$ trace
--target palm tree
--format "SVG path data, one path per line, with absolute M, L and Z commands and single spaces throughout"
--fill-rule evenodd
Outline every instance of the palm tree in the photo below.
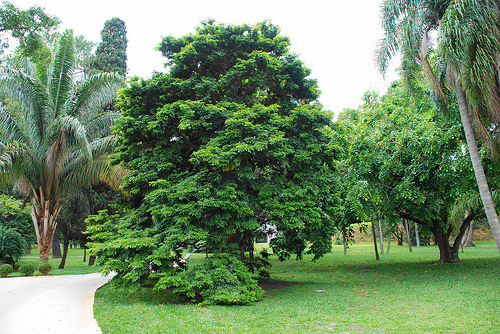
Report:
M 386 35 L 380 42 L 376 55 L 376 59 L 382 73 L 386 71 L 388 62 L 397 52 L 401 52 L 403 75 L 407 82 L 411 82 L 417 70 L 423 67 L 440 99 L 447 100 L 438 70 L 432 68 L 428 61 L 429 51 L 429 39 L 432 31 L 438 31 L 439 48 L 437 64 L 447 71 L 457 98 L 462 122 L 478 186 L 487 218 L 500 253 L 500 226 L 481 160 L 474 131 L 473 120 L 480 135 L 493 149 L 495 145 L 487 130 L 492 125 L 496 128 L 500 122 L 500 99 L 498 81 L 499 77 L 500 35 L 500 2 L 496 0 L 384 0 L 382 7 L 382 25 Z M 442 69 L 441 74 L 447 72 Z
M 66 31 L 59 40 L 50 66 L 35 65 L 26 59 L 21 69 L 5 69 L 0 72 L 0 92 L 17 101 L 22 107 L 21 114 L 10 114 L 4 107 L 0 107 L 0 173 L 2 180 L 10 183 L 32 203 L 31 215 L 35 230 L 40 254 L 40 262 L 47 262 L 60 206 L 61 197 L 83 186 L 102 181 L 119 188 L 124 171 L 120 166 L 109 166 L 109 156 L 114 146 L 114 137 L 110 133 L 110 127 L 118 115 L 117 113 L 107 113 L 102 111 L 113 102 L 118 89 L 124 86 L 124 78 L 115 74 L 98 74 L 80 82 L 75 81 L 73 74 L 75 56 L 73 35 L 71 31 Z

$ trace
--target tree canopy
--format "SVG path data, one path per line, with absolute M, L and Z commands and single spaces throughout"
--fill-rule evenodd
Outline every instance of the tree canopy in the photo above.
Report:
M 129 195 L 131 208 L 136 211 L 132 229 L 142 232 L 137 236 L 152 238 L 160 245 L 153 253 L 161 272 L 172 265 L 171 257 L 179 248 L 202 241 L 207 252 L 230 252 L 233 248 L 251 269 L 254 265 L 253 241 L 261 226 L 266 223 L 275 225 L 280 233 L 273 243 L 273 250 L 284 258 L 296 253 L 299 257 L 306 251 L 318 257 L 330 250 L 336 212 L 337 195 L 332 179 L 335 174 L 335 158 L 337 151 L 332 142 L 331 122 L 333 115 L 316 102 L 319 92 L 315 80 L 308 78 L 310 72 L 295 55 L 289 52 L 289 40 L 280 35 L 277 27 L 268 22 L 258 24 L 235 26 L 205 22 L 192 34 L 180 38 L 165 37 L 159 47 L 169 61 L 169 73 L 155 75 L 152 79 L 131 81 L 129 88 L 121 91 L 117 105 L 123 113 L 115 128 L 119 145 L 113 161 L 123 163 L 130 171 L 123 188 Z M 141 276 L 148 275 L 148 262 L 143 261 Z M 139 271 L 137 263 L 124 271 Z M 166 250 L 162 255 L 158 248 Z
M 102 30 L 101 31 L 101 38 L 102 40 L 97 47 L 94 58 L 92 59 L 91 64 L 92 73 L 103 72 L 115 72 L 121 75 L 125 75 L 127 71 L 127 55 L 126 53 L 128 41 L 126 37 L 127 32 L 125 22 L 118 18 L 113 18 L 106 21 Z
M 0 55 L 9 45 L 8 34 L 18 40 L 22 51 L 24 55 L 32 55 L 35 51 L 43 46 L 41 42 L 41 35 L 45 32 L 50 31 L 57 27 L 60 22 L 56 17 L 46 14 L 41 7 L 34 6 L 26 10 L 21 10 L 12 3 L 5 1 L 0 8 Z

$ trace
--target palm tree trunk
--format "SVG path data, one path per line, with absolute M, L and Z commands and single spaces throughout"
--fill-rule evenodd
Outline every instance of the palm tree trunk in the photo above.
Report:
M 457 98 L 462 122 L 466 138 L 467 144 L 470 154 L 475 175 L 484 208 L 487 218 L 489 224 L 499 252 L 500 252 L 500 226 L 498 218 L 482 164 L 475 136 L 471 119 L 468 108 L 464 91 L 462 86 L 458 79 L 453 78 Z
M 57 201 L 54 205 L 50 200 L 46 200 L 41 189 L 39 194 L 34 193 L 31 216 L 35 229 L 39 251 L 40 251 L 40 263 L 48 262 L 52 245 L 52 240 L 57 224 L 56 219 L 60 208 Z

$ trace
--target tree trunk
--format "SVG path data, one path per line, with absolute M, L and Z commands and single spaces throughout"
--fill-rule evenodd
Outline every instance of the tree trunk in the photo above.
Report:
M 380 258 L 377 247 L 377 241 L 376 236 L 375 229 L 373 221 L 371 222 L 373 238 L 375 251 L 376 256 L 376 260 L 380 260 Z
M 53 236 L 52 243 L 52 257 L 53 259 L 62 258 L 59 235 L 57 231 L 55 231 Z
M 408 247 L 409 247 L 409 251 L 412 252 L 410 237 L 409 228 L 408 220 L 407 219 L 403 219 L 403 224 L 406 232 Z
M 390 232 L 388 238 L 389 239 L 388 242 L 387 250 L 386 254 L 389 254 L 390 253 L 391 237 L 392 236 Z
M 383 239 L 383 234 L 381 221 L 379 218 L 378 223 L 379 232 L 380 244 L 380 254 L 384 254 Z
M 475 247 L 475 245 L 473 243 L 474 226 L 474 222 L 472 221 L 469 226 L 466 233 L 464 235 L 462 242 L 462 246 L 465 247 Z
M 415 232 L 416 244 L 417 248 L 420 248 L 420 242 L 418 229 L 418 225 L 415 221 Z
M 500 252 L 500 225 L 491 194 L 484 171 L 476 140 L 472 123 L 468 108 L 468 106 L 463 88 L 461 84 L 457 78 L 453 78 L 454 85 L 459 107 L 461 118 L 474 171 L 479 190 L 487 218 L 489 224 L 499 252 Z
M 437 229 L 432 229 L 435 240 L 438 245 L 440 253 L 440 258 L 438 262 L 439 264 L 446 263 L 453 263 L 460 262 L 458 256 L 458 248 L 455 252 L 450 245 L 447 235 L 443 232 L 441 227 L 437 227 Z
M 42 190 L 40 187 L 40 193 L 33 192 L 34 197 L 32 201 L 32 207 L 31 216 L 34 226 L 37 239 L 37 242 L 40 253 L 40 263 L 44 263 L 49 261 L 49 257 L 52 244 L 53 235 L 57 225 L 56 219 L 60 209 L 58 200 L 54 202 L 45 198 Z
M 63 251 L 62 258 L 59 266 L 58 269 L 64 269 L 69 247 L 69 240 L 64 239 Z

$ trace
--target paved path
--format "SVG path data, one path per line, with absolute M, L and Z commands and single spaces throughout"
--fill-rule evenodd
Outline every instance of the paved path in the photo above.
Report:
M 97 273 L 84 275 L 48 276 L 24 277 L 14 277 L 0 278 L 0 334 L 59 333 L 84 334 L 91 333 L 102 333 L 93 316 L 93 304 L 95 291 L 110 280 L 111 276 L 104 277 Z

